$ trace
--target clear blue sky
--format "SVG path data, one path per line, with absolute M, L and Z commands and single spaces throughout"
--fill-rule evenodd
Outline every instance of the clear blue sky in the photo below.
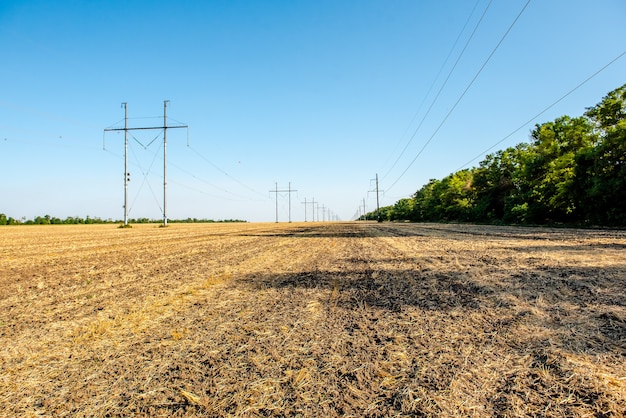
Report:
M 168 130 L 168 218 L 238 218 L 253 221 L 274 221 L 275 213 L 274 187 L 298 189 L 292 196 L 292 221 L 304 220 L 305 197 L 329 208 L 342 219 L 351 219 L 365 197 L 368 211 L 376 206 L 372 180 L 379 173 L 382 206 L 412 194 L 431 178 L 443 178 L 486 151 L 626 50 L 626 3 L 622 0 L 532 0 L 477 77 L 472 81 L 528 0 L 463 0 L 170 1 L 2 1 L 0 5 L 0 212 L 18 218 L 48 214 L 63 218 L 76 215 L 118 219 L 123 218 L 123 134 L 103 133 L 104 128 L 123 125 L 122 102 L 127 102 L 131 127 L 162 125 L 163 100 L 168 100 L 168 124 L 183 123 L 191 129 Z M 130 169 L 129 204 L 131 217 L 162 218 L 162 136 L 159 131 L 134 131 L 129 152 Z M 611 90 L 626 83 L 626 55 L 496 147 L 493 151 L 527 141 L 531 127 L 562 115 L 579 116 Z M 288 220 L 288 193 L 279 193 L 279 220 Z M 482 20 L 451 74 L 453 66 L 485 11 Z

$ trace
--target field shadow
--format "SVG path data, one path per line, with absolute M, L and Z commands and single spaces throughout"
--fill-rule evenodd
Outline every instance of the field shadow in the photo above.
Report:
M 236 236 L 255 237 L 279 237 L 302 238 L 359 238 L 375 236 L 365 230 L 332 230 L 320 228 L 295 228 L 284 231 L 278 232 L 273 231 L 269 232 L 245 232 L 237 233 Z
M 443 237 L 448 240 L 458 240 L 462 241 L 491 239 L 500 240 L 517 240 L 526 242 L 535 247 L 543 247 L 541 243 L 557 240 L 573 240 L 589 238 L 593 239 L 606 237 L 626 240 L 626 234 L 614 231 L 578 230 L 571 229 L 555 230 L 526 227 L 501 227 L 474 225 L 462 225 L 407 223 L 344 222 L 334 222 L 332 223 L 311 223 L 304 226 L 300 223 L 296 224 L 278 224 L 281 228 L 263 226 L 216 235 L 233 236 L 266 237 L 322 238 L 407 237 L 420 237 L 424 238 Z M 582 241 L 579 246 L 582 249 L 602 248 L 611 249 L 626 249 L 626 243 L 591 243 Z M 545 248 L 552 248 L 548 244 Z
M 270 288 L 283 289 L 316 289 L 330 294 L 329 303 L 348 309 L 366 306 L 399 312 L 404 306 L 414 306 L 426 309 L 448 310 L 458 307 L 470 309 L 478 309 L 486 304 L 490 304 L 484 297 L 494 292 L 488 288 L 467 280 L 460 274 L 421 274 L 413 271 L 391 270 L 375 270 L 366 268 L 362 269 L 335 271 L 309 271 L 285 274 L 255 274 L 238 279 L 238 283 L 253 290 L 260 290 Z
M 622 251 L 626 250 L 626 244 L 618 243 L 608 243 L 587 242 L 573 245 L 534 245 L 514 246 L 504 247 L 504 248 L 520 252 L 564 253 L 571 252 L 588 252 L 600 250 L 617 250 Z M 626 262 L 626 255 L 624 259 Z
M 309 226 L 287 226 L 283 229 L 271 228 L 263 228 L 247 230 L 242 230 L 238 232 L 227 234 L 231 236 L 262 237 L 282 237 L 305 238 L 353 238 L 376 237 L 428 236 L 433 234 L 423 233 L 416 229 L 407 227 L 403 228 L 393 224 L 362 223 L 354 222 L 346 222 L 342 223 L 313 223 Z
M 309 271 L 281 274 L 253 274 L 236 279 L 236 285 L 255 291 L 271 288 L 286 291 L 300 289 L 318 289 L 326 306 L 349 310 L 365 308 L 377 309 L 398 313 L 409 307 L 419 308 L 425 312 L 449 313 L 453 311 L 486 313 L 485 329 L 475 332 L 514 333 L 518 327 L 541 330 L 537 335 L 548 335 L 548 338 L 528 336 L 528 344 L 539 350 L 556 342 L 564 349 L 573 352 L 611 352 L 626 357 L 626 319 L 623 314 L 626 303 L 626 280 L 594 268 L 578 268 L 574 271 L 545 267 L 521 269 L 504 275 L 497 281 L 484 281 L 460 271 L 378 270 L 358 267 L 352 270 L 332 271 Z

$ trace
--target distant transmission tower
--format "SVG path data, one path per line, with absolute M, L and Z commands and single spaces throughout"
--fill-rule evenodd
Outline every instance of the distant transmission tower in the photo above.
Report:
M 362 199 L 363 205 L 363 219 L 364 221 L 367 220 L 366 213 L 367 215 L 366 209 L 366 205 L 365 198 Z
M 306 205 L 305 206 L 305 217 L 304 221 L 307 222 L 307 205 L 310 204 L 312 205 L 312 222 L 315 222 L 315 206 L 314 206 L 316 202 L 315 201 L 313 197 L 312 201 L 307 202 L 306 197 L 305 200 L 302 204 Z
M 135 130 L 154 130 L 163 129 L 163 205 L 163 226 L 167 226 L 167 181 L 166 173 L 167 169 L 166 160 L 167 129 L 180 128 L 188 128 L 188 125 L 181 125 L 167 126 L 167 105 L 170 100 L 164 100 L 163 126 L 153 127 L 144 127 L 128 128 L 128 105 L 125 101 L 121 106 L 125 109 L 124 128 L 108 128 L 104 129 L 104 133 L 111 131 L 124 131 L 125 135 L 125 153 L 124 157 L 125 161 L 124 178 L 124 225 L 128 226 L 128 183 L 130 175 L 128 169 L 128 131 Z
M 278 193 L 288 193 L 289 195 L 289 223 L 291 223 L 291 193 L 293 192 L 297 192 L 297 190 L 293 189 L 291 189 L 291 184 L 289 181 L 289 185 L 288 190 L 278 190 L 278 185 L 276 181 L 275 186 L 276 186 L 275 190 L 271 190 L 268 192 L 273 193 L 275 193 L 276 197 L 276 221 L 274 222 L 278 223 Z
M 375 180 L 375 190 L 371 190 L 370 192 L 376 192 L 376 201 L 377 209 L 376 213 L 377 221 L 382 223 L 382 219 L 380 215 L 379 196 L 379 195 L 378 174 L 377 173 L 375 178 L 376 179 L 372 179 L 373 182 Z M 365 207 L 365 203 L 364 201 L 364 205 Z

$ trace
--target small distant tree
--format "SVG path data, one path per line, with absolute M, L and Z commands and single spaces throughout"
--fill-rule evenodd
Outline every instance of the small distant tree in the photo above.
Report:
M 34 218 L 33 223 L 37 225 L 47 225 L 51 224 L 51 219 L 50 215 L 46 215 L 42 217 L 40 216 L 38 216 Z

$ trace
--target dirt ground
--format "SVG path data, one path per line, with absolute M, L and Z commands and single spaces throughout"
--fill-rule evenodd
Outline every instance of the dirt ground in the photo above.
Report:
M 626 231 L 578 230 L 427 224 L 352 223 L 238 224 L 171 224 L 167 229 L 145 224 L 123 230 L 111 225 L 0 227 L 0 416 L 327 416 L 626 417 Z

